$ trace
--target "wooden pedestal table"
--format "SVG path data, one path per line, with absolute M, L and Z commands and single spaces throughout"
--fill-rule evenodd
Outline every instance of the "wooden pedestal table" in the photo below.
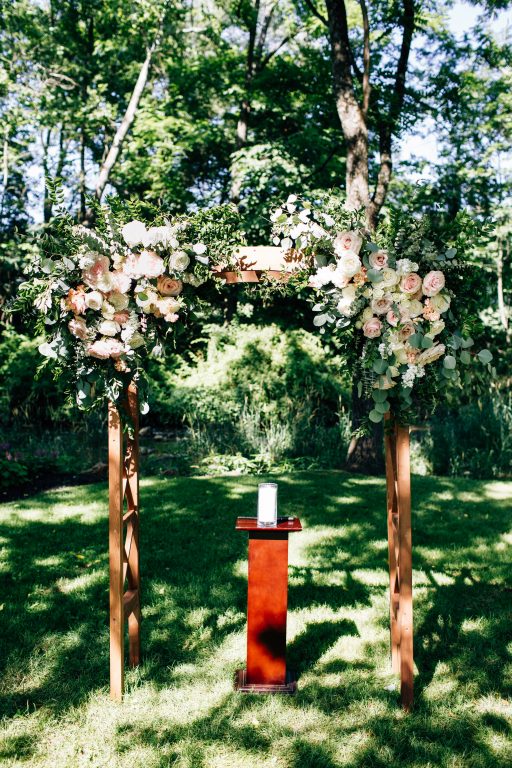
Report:
M 130 666 L 137 666 L 140 661 L 140 618 L 139 524 L 139 434 L 137 388 L 133 385 L 129 385 L 126 406 L 134 428 L 130 436 L 124 434 L 119 412 L 113 403 L 109 403 L 108 422 L 109 469 L 109 561 L 110 583 L 110 695 L 113 700 L 121 701 L 124 690 L 124 634 L 125 620 L 128 620 L 129 654 Z
M 390 581 L 390 633 L 392 670 L 400 674 L 402 706 L 408 711 L 413 705 L 413 621 L 412 566 L 411 504 L 409 426 L 398 425 L 390 415 L 386 420 L 385 432 L 388 524 L 388 546 Z
M 301 531 L 302 527 L 298 518 L 292 518 L 271 527 L 258 527 L 256 518 L 237 518 L 236 530 L 249 532 L 247 635 L 247 668 L 236 673 L 235 690 L 248 693 L 278 693 L 293 694 L 296 689 L 295 676 L 286 669 L 286 635 L 288 580 L 288 533 Z

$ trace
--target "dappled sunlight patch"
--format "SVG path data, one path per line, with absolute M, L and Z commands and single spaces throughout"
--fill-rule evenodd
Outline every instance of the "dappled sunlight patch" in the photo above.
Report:
M 384 562 L 383 561 L 382 569 L 378 570 L 356 569 L 350 572 L 353 578 L 369 586 L 376 587 L 387 587 L 389 583 L 389 576 Z
M 65 595 L 69 595 L 73 592 L 80 592 L 84 591 L 83 600 L 89 599 L 85 590 L 97 584 L 101 584 L 105 579 L 104 574 L 100 571 L 90 571 L 87 573 L 82 573 L 78 576 L 72 579 L 60 578 L 55 583 L 56 588 Z
M 494 481 L 481 484 L 486 497 L 498 501 L 507 500 L 508 502 L 512 501 L 512 482 L 500 482 Z

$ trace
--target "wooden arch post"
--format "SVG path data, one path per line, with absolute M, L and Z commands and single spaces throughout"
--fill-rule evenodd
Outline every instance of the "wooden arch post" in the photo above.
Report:
M 413 705 L 413 623 L 411 506 L 409 427 L 398 424 L 391 415 L 386 420 L 385 433 L 387 496 L 387 519 L 390 586 L 390 633 L 392 670 L 400 674 L 402 706 L 408 711 Z
M 124 634 L 125 620 L 128 620 L 129 652 L 130 666 L 137 666 L 140 661 L 140 618 L 139 523 L 139 437 L 138 398 L 136 386 L 132 383 L 128 388 L 125 406 L 133 425 L 133 433 L 124 436 L 119 411 L 111 401 L 108 408 L 109 533 L 110 611 L 110 697 L 121 702 L 124 690 Z

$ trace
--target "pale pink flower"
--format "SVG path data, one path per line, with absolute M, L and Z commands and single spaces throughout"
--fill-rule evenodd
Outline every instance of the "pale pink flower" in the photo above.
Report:
M 173 323 L 177 322 L 179 319 L 179 315 L 175 313 L 171 313 L 165 316 L 165 320 L 168 322 Z
M 445 285 L 445 277 L 442 271 L 432 271 L 427 274 L 423 280 L 423 291 L 426 296 L 431 297 L 439 293 L 439 291 L 443 289 Z
M 372 317 L 364 323 L 363 328 L 363 334 L 368 338 L 375 338 L 381 335 L 382 328 L 382 324 L 380 320 L 376 317 Z
M 131 281 L 131 277 L 120 270 L 114 270 L 111 274 L 112 289 L 122 294 L 126 294 L 130 290 L 132 279 Z
M 382 251 L 377 251 L 371 253 L 369 257 L 369 263 L 372 268 L 378 270 L 386 268 L 388 264 L 388 256 L 386 252 Z
M 152 278 L 160 277 L 164 270 L 164 260 L 153 251 L 144 250 L 139 254 L 131 254 L 126 260 L 123 266 L 123 272 L 127 275 L 136 279 L 141 277 Z
M 123 344 L 115 339 L 111 338 L 107 338 L 96 341 L 87 348 L 87 352 L 89 356 L 99 359 L 107 359 L 111 357 L 114 359 L 120 357 L 124 350 Z
M 84 340 L 87 338 L 87 327 L 84 319 L 76 317 L 68 322 L 68 328 L 71 334 L 77 338 Z
M 388 323 L 394 327 L 398 324 L 399 318 L 399 317 L 391 308 L 387 313 L 386 318 Z
M 420 276 L 416 273 L 408 273 L 401 279 L 400 286 L 401 290 L 406 293 L 411 294 L 415 294 L 421 289 L 422 285 L 422 281 Z
M 109 273 L 109 268 L 110 262 L 108 257 L 104 256 L 98 256 L 93 264 L 88 268 L 83 271 L 83 277 L 85 284 L 92 288 L 98 288 L 101 290 L 109 290 L 111 283 L 111 277 Z

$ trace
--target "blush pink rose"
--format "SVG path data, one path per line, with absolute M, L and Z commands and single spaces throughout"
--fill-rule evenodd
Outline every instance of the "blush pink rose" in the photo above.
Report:
M 110 284 L 109 268 L 110 262 L 107 256 L 99 256 L 93 264 L 93 265 L 83 271 L 83 277 L 85 284 L 92 288 L 96 288 L 105 289 L 107 281 Z
M 363 334 L 368 338 L 375 338 L 381 336 L 382 326 L 382 322 L 376 317 L 372 317 L 364 323 L 363 328 Z
M 398 334 L 400 341 L 404 342 L 411 336 L 415 333 L 415 328 L 412 322 L 405 322 L 399 330 Z
M 391 309 L 387 312 L 386 318 L 388 323 L 394 327 L 398 324 L 399 320 L 399 316 Z
M 97 340 L 86 349 L 89 356 L 99 359 L 107 359 L 111 357 L 115 359 L 120 357 L 124 350 L 124 347 L 122 343 L 112 338 Z
M 182 291 L 183 287 L 183 284 L 181 280 L 174 279 L 166 275 L 162 275 L 158 278 L 157 285 L 157 289 L 162 296 L 170 296 L 174 297 L 179 295 Z
M 402 277 L 400 284 L 400 287 L 403 292 L 410 294 L 414 294 L 418 292 L 422 287 L 422 281 L 420 276 L 416 273 L 409 273 Z
M 65 300 L 65 308 L 74 312 L 74 314 L 84 314 L 87 308 L 85 296 L 85 286 L 79 285 L 76 290 L 70 288 L 67 296 Z
M 423 291 L 426 296 L 431 297 L 439 293 L 445 287 L 445 279 L 444 274 L 440 271 L 432 271 L 427 274 L 423 280 Z
M 390 309 L 392 304 L 392 299 L 388 296 L 382 296 L 384 297 L 374 299 L 371 303 L 371 308 L 374 313 L 378 315 L 382 315 L 387 313 Z
M 345 251 L 352 251 L 358 254 L 362 244 L 362 239 L 356 232 L 350 231 L 346 231 L 341 233 L 338 233 L 333 243 L 335 252 L 340 255 Z
M 165 320 L 170 323 L 174 323 L 178 321 L 179 319 L 179 315 L 175 313 L 171 313 L 165 316 Z
M 130 316 L 130 313 L 126 310 L 121 310 L 123 311 L 119 311 L 114 314 L 114 320 L 118 325 L 122 325 L 126 324 Z
M 84 319 L 75 317 L 68 324 L 68 328 L 71 334 L 77 338 L 85 340 L 87 336 L 87 327 Z
M 386 252 L 382 251 L 378 251 L 370 254 L 369 259 L 370 266 L 374 269 L 380 270 L 388 266 L 388 256 Z

